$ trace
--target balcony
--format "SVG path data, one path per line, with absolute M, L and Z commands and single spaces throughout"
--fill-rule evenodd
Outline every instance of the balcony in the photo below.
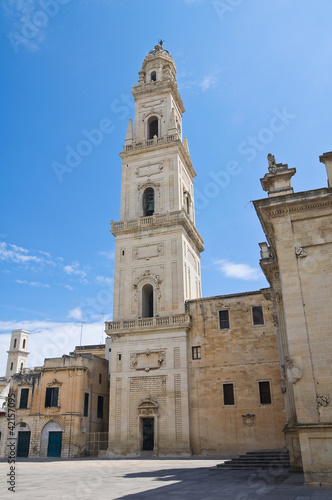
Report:
M 187 327 L 191 325 L 191 316 L 188 314 L 177 314 L 179 315 L 167 316 L 161 316 L 149 318 L 143 318 L 132 320 L 126 320 L 107 322 L 105 324 L 105 332 L 109 334 L 114 333 L 126 331 L 133 329 L 143 329 L 147 328 L 149 331 L 155 327 L 171 327 L 178 326 Z
M 129 233 L 136 229 L 151 227 L 160 225 L 163 226 L 173 225 L 177 223 L 182 224 L 186 229 L 188 233 L 194 240 L 200 252 L 204 251 L 204 243 L 192 221 L 191 220 L 184 210 L 177 211 L 160 214 L 155 214 L 151 216 L 125 220 L 117 222 L 111 221 L 111 233 L 115 236 L 122 233 Z
M 179 138 L 178 134 L 172 134 L 174 135 L 169 135 L 161 137 L 155 137 L 154 139 L 148 140 L 144 140 L 140 142 L 127 145 L 123 145 L 123 152 L 127 153 L 128 152 L 133 152 L 141 150 L 147 148 L 155 146 L 158 146 L 175 142 L 175 141 L 179 140 Z

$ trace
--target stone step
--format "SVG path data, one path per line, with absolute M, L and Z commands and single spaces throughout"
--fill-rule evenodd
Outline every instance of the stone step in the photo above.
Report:
M 249 452 L 244 455 L 239 456 L 220 464 L 213 468 L 213 470 L 220 469 L 229 469 L 227 470 L 236 469 L 245 469 L 249 470 L 254 469 L 265 469 L 271 467 L 278 467 L 289 468 L 290 466 L 289 454 L 287 450 L 259 450 L 254 452 Z

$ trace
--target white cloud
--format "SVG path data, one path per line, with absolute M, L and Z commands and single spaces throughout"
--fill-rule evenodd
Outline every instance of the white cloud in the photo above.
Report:
M 205 91 L 216 86 L 217 80 L 216 76 L 211 74 L 204 77 L 202 81 L 199 84 L 203 91 Z
M 68 316 L 68 318 L 71 318 L 77 320 L 81 320 L 82 318 L 82 311 L 80 307 L 77 307 L 69 311 Z
M 9 350 L 11 331 L 17 329 L 24 329 L 30 332 L 28 347 L 30 353 L 28 359 L 27 366 L 31 368 L 42 365 L 45 358 L 61 357 L 64 354 L 69 354 L 80 342 L 80 334 L 81 330 L 80 326 L 69 322 L 60 322 L 40 321 L 39 320 L 18 322 L 14 321 L 0 322 L 0 376 L 5 375 L 7 359 L 7 350 Z M 86 345 L 98 344 L 102 341 L 101 332 L 101 324 L 100 319 L 96 322 L 84 324 L 82 334 L 82 343 Z M 109 318 L 105 316 L 104 320 L 108 322 Z
M 37 255 L 32 254 L 30 250 L 11 244 L 4 242 L 0 242 L 0 260 L 16 263 L 24 265 L 33 264 L 39 264 L 54 265 L 54 264 L 50 257 L 46 252 L 36 251 Z M 47 254 L 47 258 L 43 257 Z
M 2 7 L 10 30 L 7 34 L 15 52 L 17 53 L 22 46 L 30 50 L 37 50 L 42 42 L 45 38 L 50 18 L 50 16 L 41 8 L 39 0 L 4 0 L 2 3 Z
M 85 278 L 86 276 L 86 272 L 84 271 L 79 269 L 79 263 L 77 262 L 75 262 L 71 264 L 73 265 L 67 265 L 63 267 L 63 271 L 64 270 L 66 274 L 71 275 L 75 275 L 80 277 L 81 278 Z
M 102 276 L 98 275 L 97 277 L 96 275 L 96 282 L 99 284 L 107 284 L 109 285 L 113 283 L 113 278 L 109 277 Z
M 69 290 L 71 291 L 75 289 L 70 285 L 65 284 L 64 287 Z
M 217 269 L 223 273 L 227 278 L 232 278 L 244 280 L 257 280 L 262 277 L 262 273 L 258 268 L 254 268 L 246 264 L 240 264 L 229 261 L 225 259 L 222 259 L 215 262 Z
M 20 284 L 25 284 L 36 287 L 41 287 L 48 288 L 51 286 L 48 284 L 43 284 L 39 282 L 29 282 L 25 280 L 22 280 L 16 279 L 16 282 Z

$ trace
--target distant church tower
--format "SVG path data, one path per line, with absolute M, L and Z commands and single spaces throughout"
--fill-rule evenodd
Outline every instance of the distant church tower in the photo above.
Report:
M 186 138 L 182 141 L 182 115 L 185 109 L 176 84 L 176 68 L 173 59 L 160 43 L 146 56 L 139 74 L 139 81 L 132 91 L 135 102 L 135 115 L 134 128 L 130 119 L 121 156 L 122 164 L 121 216 L 119 222 L 111 222 L 111 232 L 116 238 L 113 321 L 106 323 L 106 333 L 112 338 L 110 406 L 110 454 L 137 454 L 143 451 L 158 453 L 189 453 L 188 354 L 187 338 L 191 318 L 186 314 L 185 301 L 201 297 L 200 254 L 203 250 L 203 242 L 195 226 L 193 180 L 196 174 L 192 165 Z
M 19 329 L 12 331 L 10 346 L 10 350 L 6 352 L 8 352 L 7 365 L 6 374 L 6 378 L 10 378 L 13 374 L 21 372 L 26 367 L 28 355 L 29 354 L 28 349 L 29 331 Z

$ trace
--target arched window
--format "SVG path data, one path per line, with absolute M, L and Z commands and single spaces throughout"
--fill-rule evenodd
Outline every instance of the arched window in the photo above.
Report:
M 151 74 L 151 81 L 156 81 L 156 71 L 152 71 Z
M 189 216 L 190 213 L 190 203 L 189 196 L 186 196 L 186 211 Z
M 14 339 L 14 346 L 12 347 L 16 348 L 17 343 L 17 339 Z
M 22 361 L 20 368 L 21 372 L 23 369 L 23 363 Z
M 147 284 L 143 286 L 142 291 L 142 317 L 144 318 L 153 317 L 153 287 L 151 284 Z
M 154 136 L 157 136 L 158 138 L 158 119 L 155 117 L 151 117 L 148 122 L 148 140 L 150 140 L 154 138 Z
M 26 339 L 23 339 L 23 350 L 25 347 L 26 343 Z
M 153 215 L 154 211 L 154 190 L 151 188 L 146 188 L 143 194 L 143 215 L 145 216 L 149 216 Z

